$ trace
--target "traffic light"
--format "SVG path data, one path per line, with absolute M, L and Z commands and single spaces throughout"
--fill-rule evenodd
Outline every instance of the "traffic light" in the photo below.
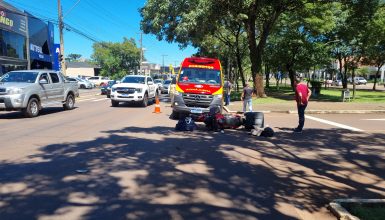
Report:
M 63 60 L 64 59 L 62 54 L 60 54 L 59 57 L 59 61 L 62 62 Z

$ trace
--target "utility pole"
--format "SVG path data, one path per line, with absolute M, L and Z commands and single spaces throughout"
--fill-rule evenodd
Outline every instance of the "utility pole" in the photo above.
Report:
M 140 63 L 139 70 L 140 74 L 142 74 L 142 70 L 143 54 L 143 47 L 142 42 L 143 38 L 142 40 L 142 34 L 144 33 L 140 32 Z
M 63 30 L 64 26 L 63 21 L 62 9 L 60 0 L 58 0 L 58 16 L 59 26 L 60 44 L 60 54 L 59 59 L 61 58 L 60 62 L 61 64 L 61 70 L 64 75 L 66 75 L 66 68 L 64 52 L 64 47 Z
M 163 61 L 161 62 L 163 62 L 162 67 L 163 65 L 163 69 L 162 74 L 164 74 L 165 70 L 164 61 L 164 57 L 167 56 L 169 56 L 164 54 L 162 56 Z

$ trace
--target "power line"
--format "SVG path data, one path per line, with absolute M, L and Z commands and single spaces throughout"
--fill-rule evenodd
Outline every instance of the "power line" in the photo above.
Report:
M 63 18 L 67 15 L 77 6 L 80 1 L 81 0 L 79 0 L 68 10 L 70 11 L 66 11 L 68 12 L 64 15 L 63 14 Z
M 40 13 L 42 10 L 45 14 L 52 15 L 52 13 L 45 10 L 40 9 L 27 4 L 20 3 L 16 1 L 12 0 L 7 0 L 13 3 L 23 9 L 32 15 L 21 13 L 14 12 L 18 14 L 32 18 L 39 19 L 45 21 L 50 22 L 58 26 L 59 24 L 58 20 Z M 107 21 L 112 24 L 122 29 L 128 26 L 122 23 L 126 23 L 122 19 L 118 18 L 112 13 L 94 2 L 90 3 L 88 0 L 84 0 L 85 3 L 93 10 L 97 12 L 103 11 L 104 13 L 98 14 L 102 19 Z M 69 21 L 67 22 L 63 22 L 63 26 L 66 31 L 70 31 L 75 33 L 85 38 L 94 42 L 102 42 L 99 38 L 89 32 L 83 27 L 74 27 L 77 26 L 82 26 Z M 80 0 L 78 0 L 70 9 L 66 14 L 67 16 L 73 9 L 73 8 L 79 4 Z M 115 17 L 117 19 L 111 19 Z M 115 22 L 119 20 L 121 22 Z

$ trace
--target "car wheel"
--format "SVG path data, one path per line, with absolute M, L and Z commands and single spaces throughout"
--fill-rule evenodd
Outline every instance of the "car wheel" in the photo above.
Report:
M 34 117 L 38 116 L 39 112 L 39 107 L 40 109 L 39 102 L 36 98 L 31 98 L 28 102 L 27 107 L 24 109 L 22 111 L 25 117 L 31 118 Z
M 85 89 L 86 88 L 85 85 L 81 84 L 80 87 L 80 89 Z
M 70 110 L 74 108 L 75 102 L 74 96 L 72 94 L 68 94 L 65 102 L 63 105 L 63 108 L 66 110 Z
M 143 108 L 144 107 L 147 107 L 148 103 L 148 95 L 149 94 L 145 93 L 141 104 Z
M 112 107 L 118 107 L 119 106 L 119 102 L 114 100 L 111 100 L 111 103 Z
M 106 98 L 110 98 L 110 95 L 107 94 L 106 96 L 108 97 Z

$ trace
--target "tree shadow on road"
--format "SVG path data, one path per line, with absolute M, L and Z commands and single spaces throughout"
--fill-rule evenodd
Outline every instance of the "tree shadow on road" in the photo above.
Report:
M 250 136 L 242 130 L 226 130 L 225 134 L 208 132 L 202 127 L 192 133 L 175 131 L 169 127 L 158 126 L 150 128 L 128 127 L 118 130 L 105 131 L 108 137 L 101 137 L 90 141 L 50 145 L 41 147 L 41 154 L 36 154 L 24 159 L 13 161 L 0 161 L 0 215 L 2 219 L 35 219 L 39 218 L 98 219 L 297 219 L 296 212 L 292 207 L 311 213 L 316 212 L 325 207 L 330 200 L 342 197 L 382 198 L 384 194 L 384 134 L 347 133 L 342 130 L 310 130 L 302 136 L 295 136 L 287 132 L 277 132 L 274 138 L 265 138 Z M 77 173 L 79 169 L 85 170 L 85 173 Z

